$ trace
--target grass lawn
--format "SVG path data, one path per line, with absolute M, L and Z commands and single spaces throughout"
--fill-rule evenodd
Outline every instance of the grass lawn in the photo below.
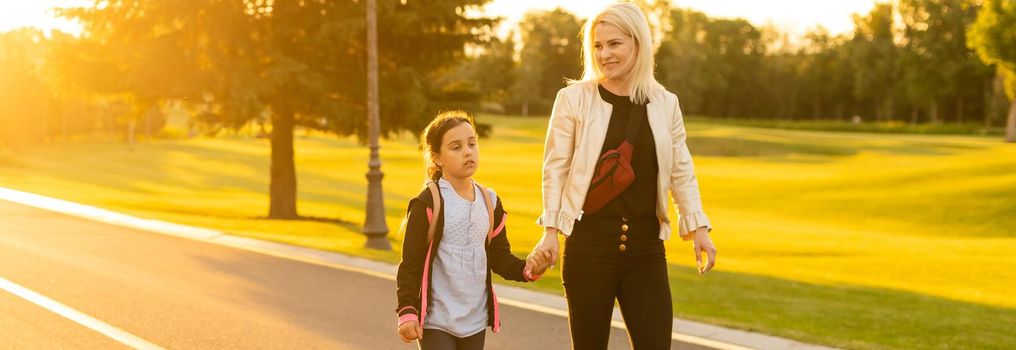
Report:
M 971 122 L 961 123 L 932 123 L 912 124 L 908 122 L 898 120 L 888 121 L 865 121 L 856 123 L 846 120 L 794 120 L 705 117 L 692 116 L 687 118 L 691 122 L 727 125 L 797 130 L 879 133 L 908 134 L 942 134 L 965 135 L 991 135 L 1000 136 L 1004 134 L 1004 128 L 997 126 L 986 127 L 982 121 L 975 120 Z
M 996 137 L 877 134 L 752 128 L 693 119 L 689 122 L 690 146 L 695 159 L 706 210 L 713 221 L 719 254 L 717 271 L 705 277 L 695 276 L 689 244 L 676 239 L 667 242 L 675 316 L 846 348 L 904 349 L 921 348 L 1016 348 L 1016 246 L 1016 145 L 1004 144 Z M 0 152 L 0 186 L 76 201 L 146 217 L 223 230 L 234 234 L 301 245 L 397 263 L 401 239 L 396 233 L 409 198 L 418 194 L 424 176 L 414 137 L 406 136 L 382 144 L 386 212 L 394 252 L 365 250 L 359 230 L 364 218 L 365 177 L 368 152 L 353 139 L 298 133 L 296 148 L 300 215 L 327 220 L 267 221 L 268 140 L 234 137 L 151 141 L 130 151 L 122 144 L 87 142 L 46 145 L 28 150 Z M 481 168 L 477 179 L 502 195 L 511 218 L 508 229 L 516 254 L 524 257 L 541 233 L 534 222 L 540 211 L 540 167 L 546 118 L 482 117 L 479 122 L 494 124 L 493 138 L 481 140 Z M 560 292 L 558 269 L 531 287 Z

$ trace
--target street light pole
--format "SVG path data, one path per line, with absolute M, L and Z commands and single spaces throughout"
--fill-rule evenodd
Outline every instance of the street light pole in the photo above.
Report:
M 385 221 L 382 186 L 383 173 L 380 169 L 379 146 L 378 140 L 380 131 L 379 106 L 377 35 L 377 17 L 376 0 L 366 0 L 367 52 L 367 105 L 369 144 L 370 151 L 369 170 L 366 174 L 368 185 L 366 217 L 363 233 L 367 236 L 366 247 L 375 249 L 390 250 L 391 246 L 387 240 L 388 228 Z

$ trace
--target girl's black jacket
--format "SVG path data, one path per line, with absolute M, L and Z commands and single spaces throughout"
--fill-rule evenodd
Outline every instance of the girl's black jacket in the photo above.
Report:
M 430 289 L 431 271 L 443 235 L 444 215 L 443 198 L 437 193 L 442 203 L 442 213 L 433 218 L 433 196 L 426 186 L 417 197 L 411 200 L 408 206 L 402 257 L 397 274 L 397 293 L 399 324 L 414 320 L 423 325 L 426 320 L 427 308 L 433 293 L 442 293 Z M 532 281 L 524 274 L 525 260 L 512 256 L 505 226 L 507 215 L 499 198 L 495 198 L 494 225 L 486 244 L 487 264 L 487 296 L 488 324 L 496 334 L 500 329 L 499 305 L 491 283 L 491 271 L 509 280 L 525 282 Z M 428 242 L 429 221 L 436 218 L 436 230 L 432 242 Z

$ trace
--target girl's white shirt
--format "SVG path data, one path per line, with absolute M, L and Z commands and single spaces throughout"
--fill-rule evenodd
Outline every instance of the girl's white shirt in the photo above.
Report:
M 443 207 L 444 223 L 443 234 L 432 269 L 432 304 L 429 308 L 424 328 L 441 330 L 457 337 L 467 337 L 484 330 L 488 326 L 487 293 L 487 260 L 485 244 L 489 226 L 488 212 L 479 187 L 473 184 L 475 196 L 473 201 L 467 201 L 458 194 L 449 182 L 442 178 L 437 182 L 444 202 Z M 496 203 L 496 195 L 490 190 L 491 204 Z

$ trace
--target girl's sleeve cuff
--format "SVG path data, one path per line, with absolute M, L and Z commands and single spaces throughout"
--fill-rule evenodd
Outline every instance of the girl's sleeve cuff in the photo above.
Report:
M 398 321 L 398 325 L 400 326 L 408 322 L 413 321 L 419 322 L 419 318 L 418 315 L 411 313 L 400 316 Z
M 525 270 L 524 273 L 524 275 L 529 282 L 535 281 L 542 277 L 542 274 L 536 275 L 531 274 L 531 271 L 529 270 Z

